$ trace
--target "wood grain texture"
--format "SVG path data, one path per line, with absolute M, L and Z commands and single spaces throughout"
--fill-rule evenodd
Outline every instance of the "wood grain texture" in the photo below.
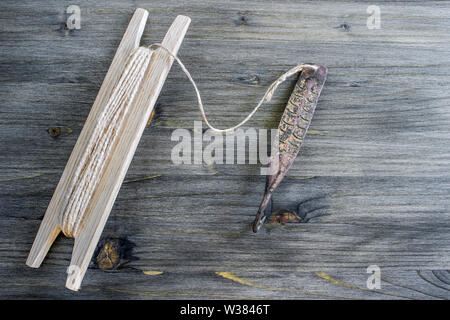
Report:
M 64 30 L 69 1 L 3 1 L 0 6 L 0 231 L 0 298 L 92 298 L 156 299 L 167 298 L 241 298 L 450 299 L 449 252 L 450 204 L 449 195 L 450 45 L 449 2 L 377 2 L 381 9 L 381 30 L 366 28 L 367 8 L 373 2 L 211 1 L 111 1 L 106 4 L 81 0 L 81 30 Z M 39 270 L 25 267 L 25 260 L 50 198 L 73 148 L 132 13 L 139 6 L 151 13 L 142 38 L 143 43 L 160 42 L 174 18 L 181 13 L 193 20 L 179 53 L 201 90 L 211 124 L 222 128 L 234 125 L 250 111 L 273 80 L 290 67 L 303 62 L 320 63 L 328 68 L 328 78 L 299 157 L 274 195 L 273 207 L 291 209 L 306 217 L 306 223 L 267 226 L 256 235 L 251 232 L 251 223 L 258 206 L 265 178 L 259 175 L 260 165 L 174 165 L 170 160 L 172 131 L 177 128 L 193 129 L 193 120 L 200 120 L 192 88 L 179 68 L 173 67 L 159 98 L 152 123 L 145 131 L 104 230 L 101 243 L 78 294 L 64 289 L 65 270 L 71 255 L 73 240 L 59 236 Z M 247 126 L 275 129 L 294 84 L 293 78 Z M 374 291 L 366 290 L 367 267 L 373 264 L 381 266 L 382 288 Z M 118 254 L 109 254 L 116 263 L 100 263 L 107 244 L 116 239 Z

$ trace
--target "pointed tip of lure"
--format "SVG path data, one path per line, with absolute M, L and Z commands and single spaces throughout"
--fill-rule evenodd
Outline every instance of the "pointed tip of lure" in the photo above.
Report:
M 266 219 L 266 216 L 261 213 L 263 212 L 259 211 L 258 211 L 257 215 L 252 225 L 252 229 L 254 233 L 257 233 L 261 227 L 264 223 Z

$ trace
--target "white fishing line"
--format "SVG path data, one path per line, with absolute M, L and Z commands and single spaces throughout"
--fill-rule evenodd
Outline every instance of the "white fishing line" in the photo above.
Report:
M 196 93 L 198 103 L 198 107 L 201 113 L 203 119 L 205 123 L 209 128 L 215 132 L 220 133 L 227 133 L 232 132 L 236 129 L 240 127 L 250 120 L 252 117 L 261 106 L 263 104 L 270 101 L 278 86 L 291 76 L 299 72 L 306 67 L 313 68 L 315 71 L 318 67 L 314 65 L 305 64 L 301 64 L 294 67 L 290 69 L 279 77 L 279 78 L 270 85 L 262 98 L 253 110 L 249 113 L 247 117 L 238 124 L 232 127 L 224 129 L 220 129 L 213 127 L 208 121 L 204 109 L 201 96 L 198 88 L 196 83 L 187 69 L 177 55 L 172 53 L 171 51 L 159 43 L 155 43 L 147 47 L 151 50 L 154 51 L 153 47 L 161 48 L 168 53 L 171 57 L 175 59 L 193 86 Z
M 171 51 L 158 42 L 147 47 L 140 47 L 131 54 L 127 61 L 125 69 L 113 91 L 97 122 L 89 139 L 87 150 L 82 155 L 70 185 L 65 199 L 66 203 L 62 217 L 61 226 L 65 235 L 75 237 L 78 233 L 91 198 L 102 176 L 112 148 L 123 125 L 124 120 L 140 86 L 151 59 L 155 47 L 163 49 L 177 62 L 193 86 L 197 97 L 199 110 L 206 125 L 216 133 L 227 133 L 232 132 L 250 120 L 263 103 L 270 101 L 278 86 L 291 76 L 299 72 L 305 67 L 316 68 L 316 66 L 303 64 L 295 66 L 283 74 L 269 86 L 264 95 L 255 108 L 238 124 L 232 127 L 224 129 L 219 129 L 212 126 L 207 119 L 198 87 L 187 69 L 179 58 Z

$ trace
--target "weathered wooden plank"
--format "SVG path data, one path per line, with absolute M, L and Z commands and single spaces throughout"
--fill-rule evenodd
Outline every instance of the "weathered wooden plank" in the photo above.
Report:
M 442 280 L 445 276 L 448 281 L 448 271 L 402 271 L 386 269 L 382 274 L 381 289 L 367 290 L 366 283 L 368 274 L 362 269 L 329 270 L 321 272 L 286 272 L 258 273 L 241 271 L 231 272 L 164 272 L 154 275 L 148 270 L 139 270 L 128 268 L 113 272 L 106 272 L 92 269 L 86 276 L 85 285 L 76 295 L 48 279 L 58 278 L 59 270 L 58 266 L 45 265 L 37 277 L 30 269 L 20 266 L 2 269 L 1 275 L 6 279 L 0 285 L 0 296 L 12 298 L 23 298 L 25 293 L 29 299 L 51 299 L 56 297 L 66 299 L 228 299 L 393 299 L 409 300 L 426 299 L 438 300 L 449 298 L 448 290 L 450 285 Z M 22 273 L 21 279 L 15 281 L 8 277 L 9 273 Z
M 105 4 L 81 0 L 81 30 L 64 30 L 66 7 L 74 3 L 38 1 L 2 2 L 0 13 L 0 243 L 3 258 L 0 262 L 0 296 L 6 298 L 125 298 L 148 299 L 173 298 L 282 298 L 449 299 L 449 231 L 450 225 L 449 174 L 450 66 L 448 62 L 450 25 L 446 13 L 450 8 L 450 2 L 380 2 L 382 29 L 370 31 L 366 26 L 368 2 L 347 2 L 235 1 L 172 3 L 165 1 L 114 1 Z M 200 86 L 212 124 L 221 128 L 237 124 L 255 104 L 275 77 L 299 62 L 313 62 L 328 66 L 329 75 L 308 134 L 298 159 L 274 196 L 274 208 L 299 209 L 298 215 L 309 218 L 308 223 L 270 226 L 255 237 L 249 227 L 263 191 L 264 177 L 259 175 L 260 165 L 175 165 L 169 160 L 172 147 L 177 143 L 170 140 L 174 128 L 193 128 L 193 120 L 200 120 L 192 88 L 178 67 L 172 68 L 157 104 L 155 118 L 143 137 L 105 229 L 103 239 L 128 239 L 124 248 L 130 261 L 114 272 L 99 271 L 95 258 L 78 295 L 63 289 L 65 268 L 71 255 L 72 240 L 59 237 L 40 270 L 27 269 L 24 263 L 36 231 L 136 4 L 149 10 L 151 18 L 144 32 L 143 44 L 161 40 L 175 15 L 189 15 L 193 21 L 179 54 Z M 276 128 L 295 79 L 290 80 L 248 125 L 253 127 Z M 367 266 L 372 264 L 381 266 L 382 288 L 376 292 L 366 290 Z M 159 271 L 161 275 L 146 275 L 142 271 Z

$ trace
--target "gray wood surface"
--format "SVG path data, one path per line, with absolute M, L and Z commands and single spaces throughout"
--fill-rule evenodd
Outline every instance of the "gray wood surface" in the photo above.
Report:
M 93 1 L 1 1 L 0 10 L 0 298 L 131 299 L 191 298 L 354 299 L 448 299 L 450 295 L 450 214 L 449 209 L 450 103 L 450 2 L 403 2 L 261 1 Z M 145 132 L 104 231 L 99 247 L 78 294 L 64 288 L 73 240 L 59 236 L 40 269 L 26 268 L 25 260 L 44 213 L 132 13 L 137 6 L 151 11 L 142 42 L 146 44 L 160 41 L 175 16 L 183 13 L 193 20 L 179 54 L 198 83 L 212 124 L 223 128 L 237 123 L 252 109 L 274 78 L 301 61 L 319 63 L 329 68 L 329 75 L 304 145 L 289 174 L 274 195 L 273 208 L 298 209 L 307 222 L 268 226 L 255 235 L 250 227 L 262 196 L 265 178 L 259 174 L 260 165 L 174 165 L 170 159 L 172 130 L 184 127 L 192 131 L 194 120 L 200 120 L 192 87 L 178 67 L 174 65 L 157 104 L 155 118 Z M 295 80 L 291 78 L 275 96 L 272 102 L 259 111 L 247 127 L 275 129 Z M 65 30 L 66 8 L 73 3 L 81 7 L 81 30 Z M 381 7 L 381 30 L 368 30 L 366 7 L 375 4 Z M 369 290 L 366 286 L 368 265 L 381 267 L 381 289 Z

